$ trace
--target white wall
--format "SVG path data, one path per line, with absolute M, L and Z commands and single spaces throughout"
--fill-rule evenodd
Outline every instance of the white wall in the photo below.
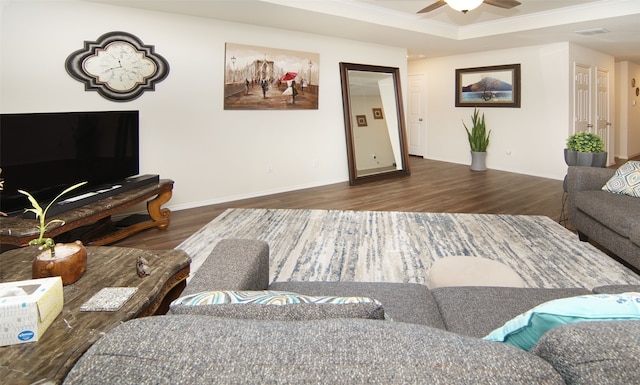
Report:
M 551 44 L 423 60 L 409 62 L 408 74 L 425 74 L 427 88 L 427 99 L 425 103 L 426 139 L 425 158 L 470 165 L 471 158 L 468 141 L 462 122 L 470 125 L 473 108 L 456 108 L 454 103 L 455 91 L 455 69 L 521 63 L 521 108 L 481 108 L 480 112 L 485 114 L 487 126 L 492 131 L 487 160 L 487 168 L 558 179 L 564 178 L 566 171 L 563 154 L 569 130 L 569 43 Z
M 619 135 L 617 143 L 617 156 L 624 159 L 628 159 L 640 155 L 640 96 L 637 96 L 635 92 L 636 88 L 640 87 L 640 65 L 627 61 L 616 63 L 616 93 L 617 99 L 616 110 L 617 126 Z M 632 79 L 635 79 L 635 86 L 631 86 Z
M 481 108 L 492 134 L 487 159 L 487 168 L 558 179 L 564 178 L 566 171 L 563 155 L 567 137 L 572 132 L 573 120 L 573 65 L 577 63 L 609 70 L 611 75 L 611 93 L 615 92 L 615 69 L 613 57 L 569 43 L 550 44 L 409 62 L 408 74 L 425 74 L 427 83 L 426 118 L 426 138 L 425 158 L 465 164 L 470 163 L 469 147 L 461 120 L 469 123 L 473 108 L 458 108 L 454 107 L 455 69 L 521 63 L 521 108 Z M 612 112 L 611 120 L 615 131 L 615 118 Z M 614 143 L 616 131 L 608 138 Z
M 340 61 L 399 67 L 403 85 L 406 81 L 407 66 L 405 49 L 200 18 L 73 1 L 32 1 L 2 0 L 0 46 L 0 113 L 68 111 L 120 110 L 140 109 L 141 131 L 141 173 L 152 173 L 175 180 L 174 195 L 167 207 L 179 209 L 348 180 L 347 160 L 342 109 L 339 67 Z M 318 110 L 279 111 L 223 111 L 224 49 L 226 42 L 313 52 L 320 54 L 320 93 Z M 106 100 L 94 92 L 85 92 L 83 84 L 69 77 L 64 67 L 67 55 L 83 47 L 84 40 L 94 40 L 109 31 L 124 31 L 134 34 L 146 44 L 150 44 L 170 62 L 170 75 L 150 92 L 131 102 L 119 103 Z M 268 164 L 272 166 L 272 173 L 267 173 Z

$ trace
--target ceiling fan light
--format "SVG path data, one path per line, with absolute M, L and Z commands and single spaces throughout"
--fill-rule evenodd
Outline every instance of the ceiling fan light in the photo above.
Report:
M 455 10 L 465 13 L 470 10 L 472 10 L 476 8 L 482 4 L 484 0 L 444 0 L 448 5 Z

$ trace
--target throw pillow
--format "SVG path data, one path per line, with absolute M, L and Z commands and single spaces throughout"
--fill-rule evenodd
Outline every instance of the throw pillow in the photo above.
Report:
M 614 175 L 602 188 L 602 190 L 614 193 L 629 195 L 635 197 L 640 197 L 640 161 L 628 161 L 619 168 L 616 171 Z
M 514 318 L 483 338 L 487 340 L 507 343 L 528 351 L 546 331 L 561 325 L 578 322 L 593 321 L 628 320 L 640 320 L 640 293 L 634 292 L 612 295 L 607 294 L 587 295 L 560 299 L 546 302 Z
M 175 314 L 196 314 L 230 318 L 272 320 L 307 320 L 333 318 L 353 318 L 388 319 L 380 302 L 374 299 L 363 297 L 309 296 L 290 292 L 264 290 L 266 291 L 212 291 L 197 293 L 179 298 L 171 303 L 171 311 Z

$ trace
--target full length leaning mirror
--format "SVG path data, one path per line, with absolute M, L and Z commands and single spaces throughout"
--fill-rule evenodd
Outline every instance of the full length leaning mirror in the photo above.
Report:
M 369 181 L 398 176 L 409 175 L 408 155 L 405 137 L 405 125 L 398 68 L 349 63 L 340 63 L 345 128 L 346 134 L 350 184 L 353 185 Z

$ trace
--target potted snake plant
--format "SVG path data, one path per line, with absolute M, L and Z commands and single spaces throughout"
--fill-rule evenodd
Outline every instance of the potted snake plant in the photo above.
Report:
M 35 256 L 32 266 L 32 278 L 43 278 L 56 276 L 60 276 L 64 286 L 76 282 L 86 270 L 87 254 L 82 242 L 78 241 L 73 243 L 61 244 L 56 244 L 52 238 L 45 237 L 46 230 L 51 225 L 55 223 L 59 223 L 63 225 L 64 221 L 58 219 L 54 219 L 47 222 L 46 217 L 48 211 L 53 204 L 61 197 L 65 194 L 87 183 L 88 182 L 81 182 L 66 189 L 56 196 L 44 209 L 31 194 L 23 190 L 18 190 L 18 192 L 26 196 L 33 207 L 24 211 L 34 213 L 38 223 L 39 237 L 30 241 L 28 245 L 38 245 L 41 252 Z
M 463 121 L 463 125 L 467 133 L 470 146 L 472 159 L 471 166 L 471 170 L 476 171 L 486 171 L 486 160 L 487 150 L 490 140 L 491 129 L 487 132 L 484 113 L 480 116 L 478 110 L 474 108 L 474 112 L 472 116 L 472 126 L 471 131 Z

